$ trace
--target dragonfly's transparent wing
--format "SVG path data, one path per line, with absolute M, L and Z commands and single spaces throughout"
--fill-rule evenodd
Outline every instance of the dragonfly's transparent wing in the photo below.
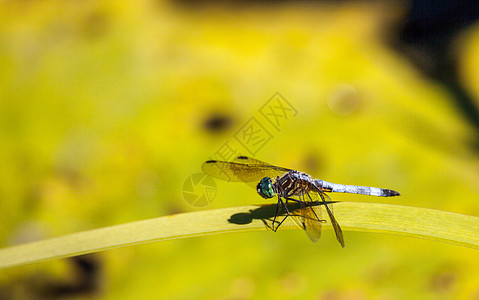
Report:
M 318 205 L 320 200 L 317 194 L 313 191 L 308 193 L 304 196 L 304 200 L 306 200 L 303 205 L 306 206 L 302 210 L 302 218 L 305 225 L 305 230 L 308 236 L 313 242 L 317 242 L 321 236 L 322 224 L 324 221 L 321 217 L 321 209 Z
M 244 164 L 257 165 L 270 165 L 270 164 L 257 159 L 246 156 L 239 156 L 235 158 L 234 157 L 233 162 Z
M 296 202 L 294 205 L 299 207 L 295 209 L 290 209 L 290 215 L 293 220 L 304 230 L 308 236 L 313 242 L 317 242 L 321 236 L 322 224 L 326 220 L 322 220 L 321 215 L 321 209 L 318 205 L 321 203 L 321 199 L 315 191 L 308 192 L 310 193 L 302 192 L 299 196 L 289 197 L 286 199 Z
M 328 214 L 331 221 L 331 224 L 335 232 L 338 241 L 341 245 L 343 247 L 345 246 L 342 231 L 331 210 L 329 206 L 332 205 L 327 203 L 332 201 L 331 200 L 329 196 L 325 193 L 318 189 L 315 189 L 315 190 L 311 192 L 314 192 L 321 197 L 321 200 Z
M 203 164 L 202 168 L 205 173 L 211 176 L 228 181 L 258 182 L 261 178 L 266 177 L 274 178 L 291 170 L 289 169 L 270 165 L 261 161 L 243 156 L 241 156 L 236 158 L 233 162 L 220 161 L 214 160 L 207 161 Z

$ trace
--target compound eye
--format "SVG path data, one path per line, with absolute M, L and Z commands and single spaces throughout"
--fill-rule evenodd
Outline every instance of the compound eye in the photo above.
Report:
M 257 186 L 257 191 L 260 196 L 264 198 L 270 198 L 274 197 L 275 194 L 272 181 L 271 178 L 267 177 L 265 177 L 261 179 Z

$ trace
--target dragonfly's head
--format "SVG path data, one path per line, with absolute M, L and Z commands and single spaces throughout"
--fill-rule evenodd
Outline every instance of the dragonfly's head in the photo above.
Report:
M 265 177 L 261 179 L 257 186 L 257 191 L 260 196 L 264 198 L 270 198 L 274 197 L 275 193 L 273 188 L 273 184 L 271 178 L 267 177 Z

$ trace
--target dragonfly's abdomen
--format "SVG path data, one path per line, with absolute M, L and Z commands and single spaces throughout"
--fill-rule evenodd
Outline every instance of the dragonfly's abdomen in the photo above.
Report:
M 314 180 L 315 184 L 323 190 L 330 192 L 347 193 L 358 194 L 387 197 L 394 196 L 399 196 L 400 194 L 394 190 L 371 187 L 348 185 L 336 184 L 321 180 Z

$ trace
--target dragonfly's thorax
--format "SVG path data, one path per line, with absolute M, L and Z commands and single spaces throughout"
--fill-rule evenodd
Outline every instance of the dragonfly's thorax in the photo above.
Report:
M 313 183 L 312 178 L 308 175 L 304 173 L 296 171 L 290 171 L 282 176 L 277 178 L 274 184 L 275 193 L 282 197 L 287 197 L 299 195 L 303 195 L 308 192 L 309 192 L 312 187 Z

